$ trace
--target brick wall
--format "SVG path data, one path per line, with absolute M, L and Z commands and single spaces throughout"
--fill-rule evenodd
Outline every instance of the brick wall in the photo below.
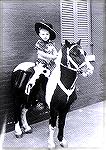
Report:
M 103 81 L 104 93 L 104 100 L 106 100 L 106 0 L 105 0 L 105 4 L 104 7 L 105 11 L 104 16 L 104 54 L 103 61 L 104 59 L 103 68 L 103 79 L 104 83 Z
M 60 40 L 60 15 L 59 0 L 54 1 L 54 0 L 38 0 L 34 1 L 15 1 L 11 2 L 11 1 L 2 2 L 2 13 L 3 19 L 2 17 L 3 30 L 2 41 L 3 41 L 2 45 L 3 45 L 2 57 L 3 65 L 2 63 L 2 68 L 0 68 L 0 104 L 1 102 L 0 109 L 0 114 L 8 114 L 7 119 L 7 124 L 12 124 L 13 122 L 13 110 L 14 106 L 13 105 L 13 101 L 11 93 L 11 85 L 10 81 L 11 77 L 11 73 L 15 66 L 16 66 L 20 63 L 26 61 L 30 61 L 35 62 L 36 58 L 36 52 L 34 51 L 34 47 L 35 43 L 38 39 L 38 37 L 35 32 L 34 29 L 34 24 L 37 22 L 44 20 L 52 24 L 57 33 L 56 46 L 59 50 L 61 45 Z M 1 118 L 3 118 L 2 115 Z

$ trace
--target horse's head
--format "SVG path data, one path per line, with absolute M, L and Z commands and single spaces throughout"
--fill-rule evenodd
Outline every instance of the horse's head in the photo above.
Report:
M 83 49 L 80 44 L 81 42 L 81 40 L 77 41 L 79 42 L 73 43 L 68 42 L 70 41 L 65 40 L 65 44 L 64 47 L 65 47 L 67 51 L 66 55 L 66 59 L 64 59 L 67 64 L 66 63 L 67 67 L 80 72 L 84 77 L 92 74 L 94 69 L 94 68 L 90 63 L 90 61 L 86 58 L 88 58 L 85 51 Z
M 70 63 L 70 58 L 72 58 L 72 59 L 76 64 L 77 65 L 79 66 L 80 65 L 85 61 L 85 57 L 84 52 L 81 46 L 80 45 L 81 40 L 80 39 L 77 43 L 73 43 L 71 44 L 66 40 L 65 39 L 65 44 L 67 47 L 67 55 L 69 56 L 68 59 Z

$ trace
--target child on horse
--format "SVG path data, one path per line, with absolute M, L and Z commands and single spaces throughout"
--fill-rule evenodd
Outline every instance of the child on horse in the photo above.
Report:
M 35 49 L 37 52 L 37 56 L 36 65 L 34 68 L 33 66 L 34 74 L 27 84 L 26 87 L 26 88 L 25 92 L 28 96 L 30 92 L 30 89 L 34 86 L 35 82 L 36 78 L 37 80 L 38 75 L 40 75 L 42 66 L 45 68 L 46 67 L 50 72 L 49 76 L 50 76 L 52 72 L 56 66 L 56 65 L 55 61 L 58 55 L 58 53 L 55 47 L 55 43 L 52 41 L 56 38 L 56 34 L 54 30 L 53 31 L 53 26 L 51 24 L 47 23 L 40 22 L 35 24 L 35 30 L 37 34 L 40 38 L 36 43 L 35 45 Z M 31 67 L 28 71 L 32 70 L 32 69 Z M 29 86 L 30 84 L 31 86 L 31 87 Z
M 36 23 L 35 26 L 35 30 L 37 34 L 38 36 L 39 34 L 40 40 L 37 41 L 35 45 L 35 49 L 37 50 L 37 59 L 36 64 L 42 63 L 43 64 L 50 70 L 51 73 L 55 67 L 56 66 L 55 61 L 57 57 L 57 51 L 55 47 L 55 43 L 52 41 L 56 38 L 56 34 L 54 30 L 53 31 L 53 26 L 51 24 L 47 23 L 39 22 L 41 23 Z

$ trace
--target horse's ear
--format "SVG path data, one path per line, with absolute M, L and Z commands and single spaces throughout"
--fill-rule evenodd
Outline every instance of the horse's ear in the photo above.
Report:
M 70 42 L 67 40 L 65 40 L 65 45 L 68 47 L 70 47 Z
M 79 45 L 80 45 L 81 41 L 81 39 L 76 43 Z
M 73 43 L 75 42 L 71 43 L 67 40 L 65 40 L 65 45 L 69 48 L 76 43 Z

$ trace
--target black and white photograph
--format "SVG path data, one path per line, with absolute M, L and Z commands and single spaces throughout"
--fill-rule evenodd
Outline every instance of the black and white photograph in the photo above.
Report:
M 106 90 L 106 0 L 32 0 L 1 0 L 0 3 L 0 80 L 0 150 L 4 150 L 19 149 L 23 150 L 27 149 L 34 150 L 38 149 L 49 150 L 53 149 L 62 150 L 68 149 L 85 150 L 85 149 L 92 150 L 104 150 L 106 146 L 105 138 L 106 140 Z

